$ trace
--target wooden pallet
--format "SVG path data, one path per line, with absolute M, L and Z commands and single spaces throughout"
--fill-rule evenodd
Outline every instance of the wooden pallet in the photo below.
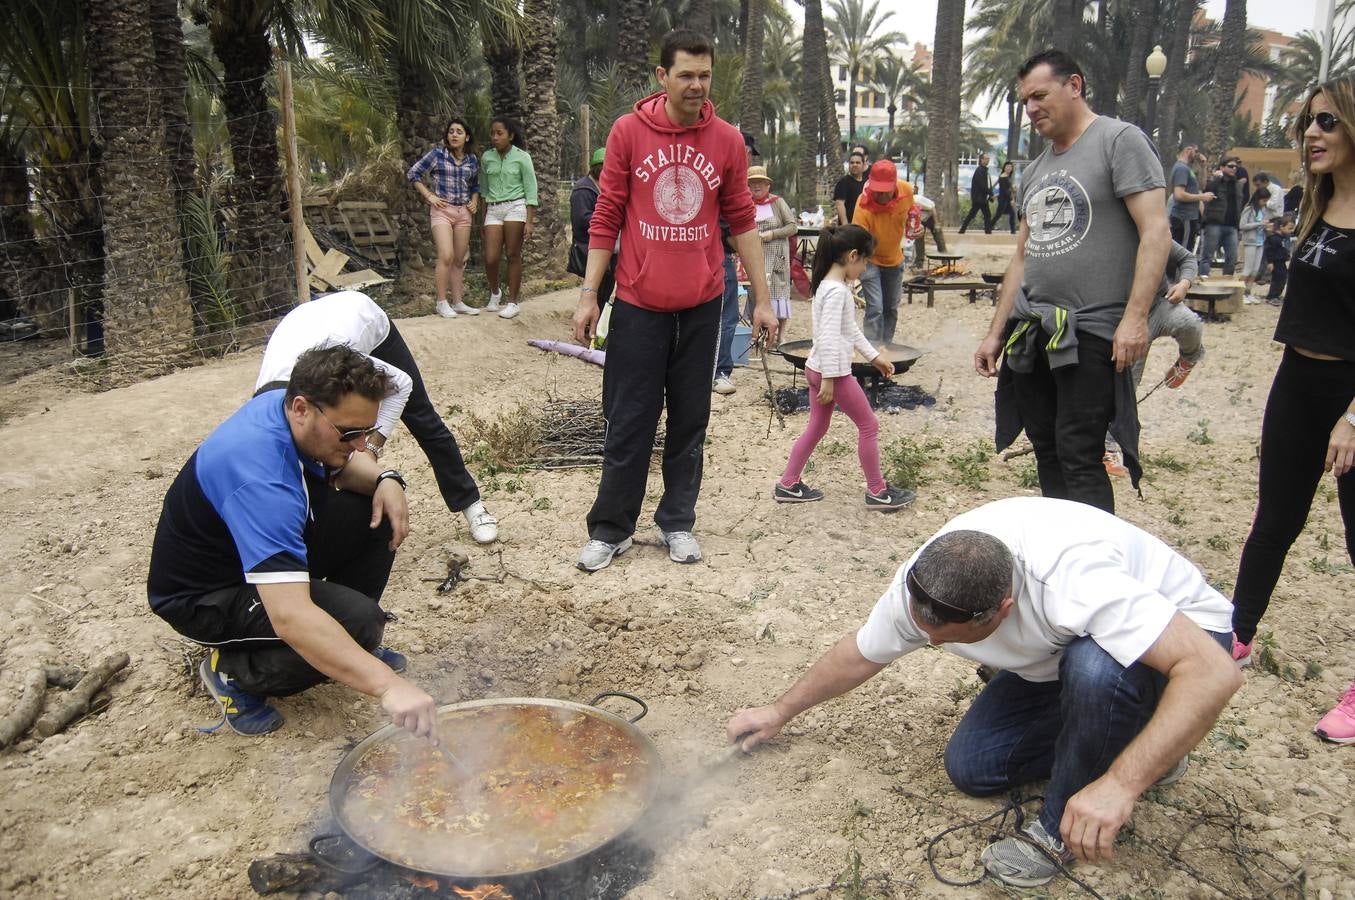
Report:
M 342 201 L 330 207 L 330 226 L 346 235 L 351 246 L 378 260 L 384 265 L 392 266 L 396 264 L 396 239 L 394 230 L 387 215 L 387 204 L 379 201 Z
M 346 274 L 343 270 L 350 260 L 349 256 L 335 249 L 323 251 L 307 226 L 304 233 L 310 287 L 314 290 L 323 292 L 348 289 L 357 290 L 389 281 L 369 268 Z

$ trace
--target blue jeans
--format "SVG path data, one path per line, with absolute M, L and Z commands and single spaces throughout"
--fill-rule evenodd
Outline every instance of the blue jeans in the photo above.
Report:
M 892 343 L 896 328 L 898 308 L 902 292 L 902 266 L 881 267 L 869 262 L 860 280 L 866 304 L 862 333 L 873 344 Z
M 731 255 L 725 254 L 723 265 L 724 275 L 724 290 L 722 300 L 720 328 L 715 377 L 731 375 L 733 366 L 732 346 L 735 330 L 739 322 L 738 295 L 738 284 L 735 264 Z
M 1203 276 L 1209 275 L 1212 258 L 1221 245 L 1224 252 L 1224 275 L 1229 276 L 1234 274 L 1238 252 L 1238 228 L 1230 225 L 1206 224 L 1204 228 L 1202 247 L 1199 256 L 1199 274 Z
M 964 716 L 947 745 L 944 758 L 947 774 L 958 789 L 973 796 L 991 796 L 1034 781 L 1049 779 L 1039 820 L 1048 834 L 1057 836 L 1067 799 L 1101 776 L 1153 716 L 1168 679 L 1142 662 L 1123 668 L 1090 637 L 1074 639 L 1063 651 L 1058 680 L 1044 683 L 1029 682 L 1006 670 L 995 675 Z M 1223 649 L 1231 647 L 1231 633 L 1209 633 Z

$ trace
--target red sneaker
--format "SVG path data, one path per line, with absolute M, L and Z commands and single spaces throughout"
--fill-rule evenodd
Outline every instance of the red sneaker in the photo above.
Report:
M 1245 644 L 1238 641 L 1235 634 L 1232 640 L 1232 658 L 1239 667 L 1246 667 L 1252 664 L 1251 656 L 1253 648 L 1254 640 Z
M 1177 361 L 1168 369 L 1165 379 L 1166 387 L 1174 389 L 1179 388 L 1184 384 L 1195 364 L 1182 358 L 1178 357 Z
M 1122 477 L 1130 474 L 1127 468 L 1123 463 L 1123 457 L 1121 451 L 1117 450 L 1108 450 L 1104 452 L 1103 460 L 1103 464 L 1108 475 Z

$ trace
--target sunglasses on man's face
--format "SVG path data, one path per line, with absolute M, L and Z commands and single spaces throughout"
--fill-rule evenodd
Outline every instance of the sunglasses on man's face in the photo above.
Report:
M 1313 115 L 1305 116 L 1301 121 L 1302 127 L 1302 131 L 1306 132 L 1312 123 L 1316 123 L 1320 131 L 1328 134 L 1334 132 L 1341 120 L 1333 114 L 1329 112 L 1323 112 Z
M 316 410 L 335 430 L 341 443 L 349 443 L 369 436 L 376 432 L 377 426 L 350 428 L 342 428 L 330 420 L 318 404 L 312 404 Z

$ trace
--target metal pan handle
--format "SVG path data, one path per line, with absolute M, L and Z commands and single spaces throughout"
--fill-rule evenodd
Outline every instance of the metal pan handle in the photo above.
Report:
M 597 706 L 599 701 L 608 697 L 620 697 L 631 701 L 638 705 L 641 709 L 640 713 L 627 721 L 633 724 L 643 718 L 649 711 L 648 705 L 640 698 L 630 693 L 619 691 L 608 691 L 599 694 L 589 701 L 588 705 L 593 706 Z

